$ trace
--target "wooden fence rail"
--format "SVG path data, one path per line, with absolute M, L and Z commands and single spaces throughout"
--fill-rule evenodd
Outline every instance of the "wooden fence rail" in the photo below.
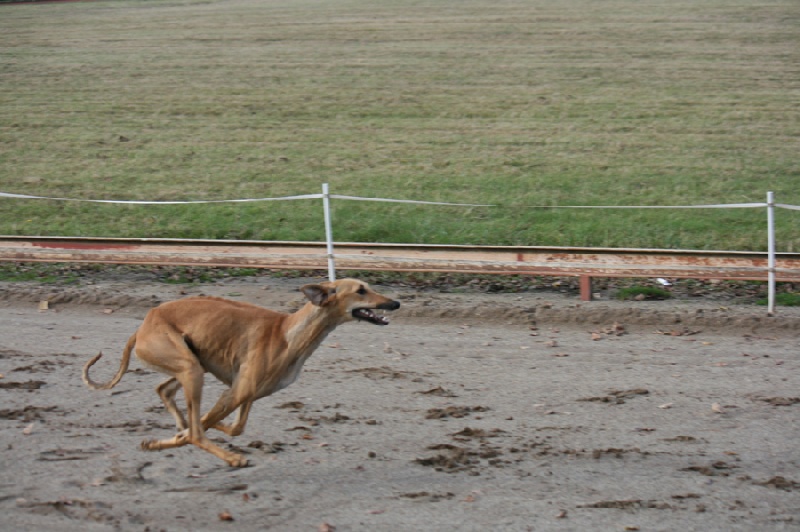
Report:
M 591 300 L 591 278 L 596 277 L 652 277 L 767 281 L 769 266 L 767 252 L 747 252 L 589 248 L 490 246 L 336 243 L 334 256 L 337 269 L 416 272 L 448 272 L 482 274 L 506 274 L 576 276 L 581 278 L 581 299 Z M 325 243 L 299 242 L 144 239 L 0 236 L 0 261 L 63 262 L 240 267 L 325 270 L 328 266 L 328 251 Z M 780 253 L 776 255 L 775 280 L 783 282 L 800 282 L 800 254 Z

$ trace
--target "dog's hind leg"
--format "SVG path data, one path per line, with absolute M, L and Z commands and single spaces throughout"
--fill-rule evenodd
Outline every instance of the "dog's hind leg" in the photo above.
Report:
M 141 447 L 145 450 L 162 450 L 190 444 L 194 445 L 218 457 L 234 467 L 241 467 L 247 465 L 247 460 L 239 454 L 227 451 L 211 442 L 206 436 L 200 416 L 201 395 L 204 371 L 198 365 L 197 369 L 192 369 L 177 375 L 176 378 L 183 386 L 186 397 L 188 420 L 189 428 L 181 432 L 172 438 L 164 440 L 152 440 L 143 442 Z
M 186 445 L 190 443 L 188 436 L 188 430 L 184 430 L 169 439 L 155 440 L 156 439 L 142 441 L 140 445 L 142 450 L 148 451 L 152 451 L 169 449 Z
M 173 377 L 157 386 L 156 390 L 164 405 L 167 410 L 175 418 L 177 429 L 180 431 L 185 430 L 188 426 L 185 418 L 182 413 L 178 408 L 175 402 L 175 395 L 182 385 Z
M 194 354 L 179 333 L 170 328 L 166 330 L 155 331 L 137 344 L 137 356 L 149 365 L 157 367 L 163 372 L 173 375 L 178 384 L 167 381 L 165 393 L 169 392 L 171 387 L 183 387 L 186 400 L 188 428 L 170 439 L 145 441 L 142 445 L 143 450 L 161 450 L 184 445 L 190 443 L 214 455 L 235 467 L 245 466 L 247 462 L 241 455 L 227 451 L 212 443 L 206 436 L 200 413 L 204 375 L 205 371 Z

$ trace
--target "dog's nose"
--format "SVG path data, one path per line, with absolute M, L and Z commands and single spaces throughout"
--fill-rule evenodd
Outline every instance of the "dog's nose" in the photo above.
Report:
M 400 306 L 400 302 L 396 301 L 389 301 L 389 302 L 379 305 L 378 308 L 382 310 L 396 310 L 401 307 Z

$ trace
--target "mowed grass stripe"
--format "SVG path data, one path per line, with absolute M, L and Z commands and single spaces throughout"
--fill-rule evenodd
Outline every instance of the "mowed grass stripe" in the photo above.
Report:
M 764 201 L 766 190 L 774 190 L 779 202 L 798 203 L 800 110 L 800 14 L 790 0 L 761 5 L 721 1 L 642 4 L 634 1 L 471 1 L 454 3 L 285 1 L 175 2 L 157 0 L 0 6 L 0 190 L 27 194 L 107 199 L 215 199 L 316 193 L 325 181 L 336 194 L 471 203 L 498 203 L 504 207 L 473 209 L 334 202 L 335 238 L 354 241 L 732 249 L 765 249 L 764 211 L 573 211 L 529 209 L 529 205 L 657 205 Z M 179 207 L 121 207 L 1 200 L 0 233 L 319 240 L 323 234 L 319 201 Z M 778 243 L 783 251 L 800 246 L 796 212 L 778 212 Z

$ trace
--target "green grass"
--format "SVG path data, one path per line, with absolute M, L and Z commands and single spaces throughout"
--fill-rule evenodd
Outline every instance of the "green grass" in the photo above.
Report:
M 775 295 L 775 304 L 778 306 L 800 306 L 800 294 L 786 292 L 782 292 Z M 768 299 L 761 299 L 756 302 L 760 305 L 768 305 Z
M 334 201 L 334 238 L 353 241 L 765 250 L 765 210 L 579 210 L 530 208 L 543 205 L 675 205 L 764 201 L 767 189 L 782 203 L 800 204 L 800 13 L 794 0 L 777 0 L 767 4 L 722 0 L 647 3 L 625 0 L 415 2 L 411 0 L 288 1 L 122 0 L 79 3 L 0 5 L 0 191 L 37 195 L 103 199 L 184 200 L 262 197 L 317 193 L 326 181 L 334 194 L 501 205 L 493 208 L 463 208 Z M 0 234 L 295 240 L 324 239 L 320 200 L 189 206 L 127 206 L 0 199 Z M 800 250 L 797 211 L 779 210 L 776 237 L 781 251 Z
M 35 282 L 47 284 L 73 284 L 79 277 L 72 268 L 59 264 L 38 264 L 26 263 L 24 264 L 0 263 L 0 281 L 9 282 Z
M 617 292 L 616 297 L 621 300 L 642 299 L 652 300 L 653 299 L 660 300 L 672 298 L 672 295 L 669 291 L 655 287 L 643 286 L 632 286 L 622 288 Z

